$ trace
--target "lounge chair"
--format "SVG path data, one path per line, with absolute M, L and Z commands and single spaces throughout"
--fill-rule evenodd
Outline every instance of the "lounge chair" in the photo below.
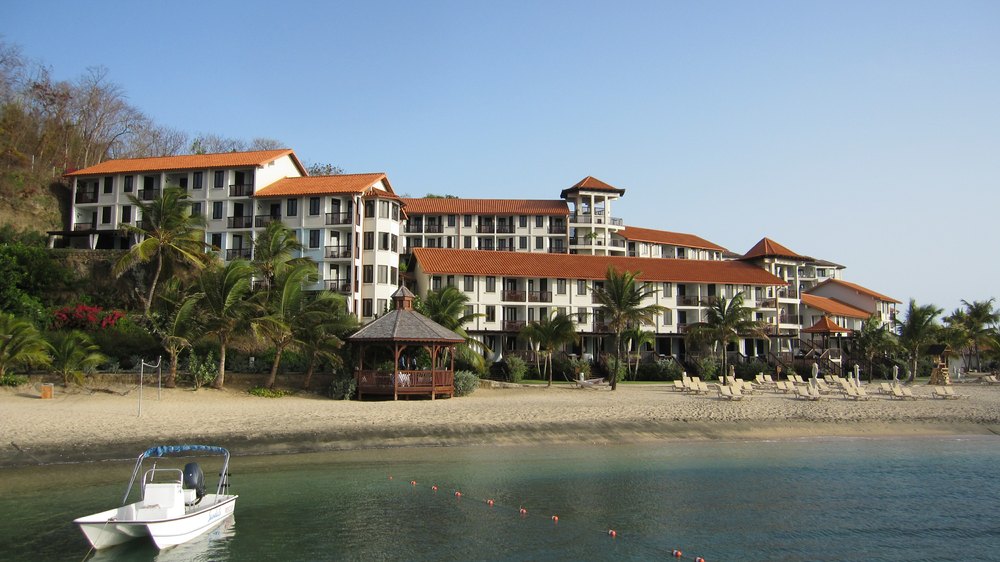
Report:
M 674 380 L 673 383 L 673 390 L 682 392 L 685 391 L 684 381 L 680 380 Z
M 710 390 L 706 383 L 699 381 L 697 383 L 697 387 L 695 391 L 698 394 L 708 394 Z
M 908 399 L 915 400 L 916 398 L 910 389 L 902 387 L 898 385 L 894 385 L 891 387 L 892 391 L 891 397 L 897 399 Z
M 966 395 L 961 395 L 955 394 L 953 388 L 949 387 L 942 387 L 946 396 L 950 399 L 955 399 L 966 398 Z
M 580 380 L 576 381 L 577 388 L 595 388 L 608 387 L 608 385 L 604 378 L 592 378 L 594 379 Z
M 855 392 L 856 392 L 859 400 L 869 400 L 871 396 L 867 392 L 864 387 L 859 386 L 855 388 Z
M 831 391 L 831 389 L 823 379 L 817 379 L 817 386 L 820 393 L 825 394 L 829 394 Z
M 777 381 L 775 385 L 776 390 L 786 394 L 795 390 L 795 386 L 793 383 L 789 381 Z
M 916 400 L 918 396 L 915 396 L 910 388 L 906 387 L 900 387 L 901 390 L 904 396 L 912 400 Z
M 770 384 L 775 384 L 775 382 L 771 376 L 772 375 L 767 374 L 763 375 L 765 383 Z
M 795 392 L 797 397 L 812 401 L 817 401 L 821 399 L 821 395 L 819 393 L 817 389 L 812 389 L 808 386 L 799 386 L 795 388 Z
M 855 401 L 860 399 L 859 395 L 857 391 L 854 387 L 850 386 L 843 386 L 842 392 L 845 398 L 855 400 Z
M 1000 384 L 1000 380 L 994 375 L 987 375 L 981 378 L 981 382 L 992 385 L 993 384 Z
M 884 394 L 890 395 L 893 393 L 892 388 L 893 385 L 887 382 L 882 382 L 884 383 L 880 383 L 880 392 Z
M 959 395 L 955 395 L 953 391 L 949 393 L 948 391 L 952 389 L 940 386 L 935 386 L 932 395 L 933 398 L 948 399 L 957 399 Z
M 718 387 L 718 393 L 719 397 L 728 400 L 732 401 L 737 400 L 742 400 L 742 395 L 738 395 L 734 393 L 732 388 L 728 386 L 719 384 Z
M 766 384 L 763 374 L 759 374 L 755 376 L 755 380 L 757 384 L 762 385 Z

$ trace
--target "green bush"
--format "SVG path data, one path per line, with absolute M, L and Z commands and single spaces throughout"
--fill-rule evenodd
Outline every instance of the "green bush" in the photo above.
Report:
M 525 377 L 528 371 L 528 367 L 526 362 L 517 356 L 508 356 L 503 361 L 506 365 L 506 370 L 509 382 L 521 382 Z
M 720 366 L 717 360 L 711 356 L 706 356 L 697 360 L 695 364 L 695 368 L 700 378 L 704 381 L 715 380 L 717 377 Z
M 191 383 L 195 388 L 199 388 L 212 382 L 218 374 L 218 362 L 214 355 L 210 350 L 203 359 L 199 358 L 195 350 L 193 349 L 189 351 L 187 359 L 187 368 L 186 372 L 181 373 L 177 376 L 181 381 Z
M 760 373 L 768 373 L 771 371 L 771 367 L 766 363 L 758 361 L 750 361 L 748 362 L 735 364 L 735 371 L 738 378 L 751 381 Z
M 26 376 L 8 373 L 0 376 L 0 386 L 9 386 L 14 387 L 23 385 L 28 383 L 29 381 L 28 377 Z
M 641 362 L 639 366 L 637 380 L 652 381 L 668 381 L 677 380 L 681 378 L 684 369 L 675 361 L 663 359 L 656 359 Z
M 354 397 L 357 387 L 356 380 L 352 377 L 338 377 L 331 382 L 327 393 L 330 398 L 341 400 L 348 400 Z
M 158 340 L 152 336 L 149 332 L 130 317 L 120 319 L 113 327 L 96 331 L 92 335 L 93 342 L 99 346 L 101 353 L 108 357 L 109 361 L 117 361 L 123 368 L 128 369 L 134 367 L 131 363 L 131 358 L 135 356 L 144 357 L 155 361 L 156 356 L 166 355 Z
M 455 375 L 455 396 L 467 396 L 475 392 L 478 387 L 479 389 L 479 376 L 471 371 L 458 371 Z
M 250 389 L 248 392 L 252 395 L 265 398 L 279 398 L 291 394 L 287 391 L 278 389 L 272 389 L 262 386 L 258 386 Z

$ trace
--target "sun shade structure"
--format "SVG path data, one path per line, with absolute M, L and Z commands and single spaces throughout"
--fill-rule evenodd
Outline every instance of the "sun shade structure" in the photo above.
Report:
M 413 293 L 401 286 L 392 296 L 396 307 L 362 328 L 347 339 L 359 347 L 359 358 L 355 374 L 359 400 L 366 395 L 392 395 L 395 400 L 401 395 L 429 395 L 433 400 L 437 395 L 454 396 L 454 347 L 464 342 L 465 338 L 413 310 Z M 365 365 L 366 354 L 371 358 L 373 349 L 378 347 L 387 348 L 392 351 L 393 367 Z M 428 369 L 417 368 L 416 359 L 420 350 L 426 350 L 430 358 L 430 365 Z M 444 365 L 446 356 L 450 360 Z

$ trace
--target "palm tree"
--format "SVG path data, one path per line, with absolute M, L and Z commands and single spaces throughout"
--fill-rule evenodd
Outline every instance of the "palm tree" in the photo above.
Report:
M 712 345 L 714 353 L 721 349 L 722 361 L 722 373 L 728 373 L 726 348 L 731 343 L 738 344 L 740 338 L 749 336 L 767 338 L 765 327 L 762 323 L 752 319 L 753 310 L 745 306 L 743 293 L 739 292 L 731 298 L 719 297 L 702 304 L 707 307 L 705 321 L 694 325 L 691 329 L 695 332 L 700 332 Z
M 992 332 L 992 327 L 1000 322 L 1000 310 L 994 310 L 994 297 L 987 300 L 967 302 L 964 298 L 961 302 L 965 306 L 963 326 L 968 332 L 972 349 L 972 354 L 975 358 L 977 370 L 982 370 L 981 351 L 982 347 L 994 347 L 997 342 Z
M 294 254 L 301 251 L 304 247 L 296 237 L 295 231 L 289 228 L 279 221 L 271 221 L 263 231 L 255 237 L 253 243 L 254 250 L 253 265 L 256 271 L 260 274 L 265 289 L 272 284 L 279 269 L 285 265 L 293 265 L 301 263 L 312 263 L 315 268 L 315 263 L 307 258 L 294 258 Z
M 316 300 L 311 306 L 326 309 L 328 313 L 320 323 L 296 322 L 293 326 L 300 347 L 307 359 L 307 368 L 303 383 L 303 389 L 308 391 L 316 364 L 321 360 L 326 360 L 336 365 L 342 363 L 337 351 L 342 347 L 344 338 L 357 329 L 358 323 L 356 317 L 349 313 L 342 296 L 328 292 L 322 292 L 317 295 Z
M 250 282 L 253 270 L 249 262 L 239 259 L 224 265 L 216 264 L 206 269 L 200 277 L 199 282 L 203 297 L 200 301 L 200 307 L 204 320 L 206 333 L 217 338 L 220 346 L 219 367 L 217 376 L 213 383 L 213 387 L 219 389 L 223 388 L 225 379 L 225 370 L 226 350 L 235 335 L 248 327 L 253 305 L 248 299 L 250 295 Z
M 470 297 L 453 286 L 447 285 L 438 290 L 429 292 L 425 298 L 417 302 L 415 307 L 418 311 L 432 320 L 465 338 L 465 342 L 455 349 L 456 356 L 460 355 L 467 361 L 472 362 L 480 372 L 485 371 L 485 361 L 481 352 L 489 352 L 483 343 L 471 337 L 463 327 L 483 314 L 469 313 L 467 309 Z M 473 351 L 475 347 L 479 352 Z
M 636 361 L 632 373 L 634 378 L 637 374 L 641 358 L 641 351 L 643 346 L 647 344 L 655 344 L 655 335 L 652 331 L 643 330 L 641 326 L 635 326 L 630 328 L 623 333 L 624 344 L 628 359 L 626 360 L 629 364 L 633 349 L 634 349 Z
M 657 291 L 644 284 L 637 284 L 636 279 L 640 273 L 627 271 L 620 273 L 613 267 L 609 265 L 603 285 L 592 287 L 593 301 L 598 303 L 603 314 L 615 336 L 616 360 L 614 371 L 611 377 L 611 388 L 615 391 L 622 355 L 622 336 L 627 327 L 654 323 L 656 317 L 667 309 L 663 306 L 652 304 L 643 304 L 646 299 L 655 295 Z
M 899 331 L 899 343 L 907 353 L 912 365 L 912 369 L 908 378 L 908 382 L 912 382 L 916 377 L 918 361 L 921 349 L 932 341 L 939 328 L 935 318 L 944 311 L 932 305 L 926 305 L 918 306 L 911 297 L 905 319 L 901 321 L 896 321 Z
M 576 331 L 575 326 L 571 317 L 558 311 L 554 311 L 551 315 L 530 323 L 520 330 L 519 336 L 539 344 L 540 349 L 546 360 L 543 364 L 543 370 L 547 362 L 548 380 L 548 386 L 552 386 L 553 378 L 553 372 L 552 357 L 555 350 L 565 344 L 577 341 L 579 337 Z
M 860 330 L 855 331 L 852 337 L 855 352 L 865 358 L 868 364 L 868 379 L 871 383 L 874 371 L 874 358 L 891 350 L 895 343 L 887 329 L 881 324 L 881 315 L 874 311 L 868 319 L 864 321 Z
M 75 330 L 68 332 L 55 332 L 50 335 L 50 339 L 52 358 L 52 371 L 62 376 L 64 385 L 68 385 L 71 379 L 78 384 L 83 384 L 85 374 L 91 371 L 107 361 L 107 357 L 100 353 L 100 347 L 94 343 L 89 336 L 82 332 Z
M 274 346 L 275 356 L 269 376 L 264 385 L 268 388 L 273 388 L 282 356 L 285 350 L 297 347 L 297 337 L 303 330 L 295 330 L 295 324 L 303 324 L 303 329 L 308 329 L 308 325 L 322 323 L 324 308 L 310 308 L 304 289 L 304 283 L 314 283 L 317 277 L 314 264 L 302 264 L 297 266 L 280 266 L 271 282 L 270 290 L 260 293 L 264 298 L 261 307 L 264 314 L 252 320 L 251 325 L 255 334 L 267 340 Z
M 205 296 L 201 293 L 188 294 L 179 280 L 171 278 L 164 286 L 163 292 L 157 297 L 150 319 L 153 333 L 157 335 L 170 358 L 170 365 L 167 377 L 164 382 L 164 387 L 171 388 L 175 386 L 179 356 L 184 350 L 191 347 L 193 342 L 202 332 L 203 327 L 198 316 L 198 303 Z
M 171 187 L 163 190 L 161 196 L 149 202 L 144 202 L 133 196 L 128 197 L 140 211 L 142 218 L 138 225 L 123 225 L 124 232 L 138 236 L 139 241 L 114 265 L 113 274 L 117 277 L 130 270 L 155 259 L 154 273 L 144 303 L 144 315 L 149 316 L 154 294 L 164 268 L 177 264 L 184 264 L 200 269 L 208 262 L 208 256 L 205 252 L 204 218 L 199 215 L 191 215 L 189 196 L 182 188 Z
M 28 321 L 17 318 L 10 314 L 0 313 L 0 377 L 6 376 L 8 371 L 16 367 L 36 365 L 41 366 L 48 365 L 50 361 L 49 352 L 51 348 L 36 328 Z

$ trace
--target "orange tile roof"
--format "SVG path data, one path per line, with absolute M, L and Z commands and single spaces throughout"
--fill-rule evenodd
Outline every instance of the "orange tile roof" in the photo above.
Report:
M 828 317 L 828 316 L 824 316 L 812 326 L 801 331 L 805 333 L 834 333 L 838 332 L 843 333 L 850 333 L 852 330 L 839 326 Z
M 627 240 L 688 247 L 720 251 L 725 252 L 725 248 L 694 235 L 689 234 L 627 226 L 618 233 Z
M 307 173 L 291 149 L 276 149 L 259 151 L 185 155 L 157 157 L 108 160 L 92 166 L 66 174 L 66 176 L 100 175 L 133 172 L 211 169 L 260 166 L 284 156 L 288 154 L 302 175 Z
M 833 279 L 831 278 L 809 289 L 809 292 L 815 292 L 818 288 L 828 284 L 833 284 L 842 286 L 853 290 L 861 294 L 867 295 L 881 301 L 899 304 L 903 304 L 901 302 L 893 298 L 876 292 L 856 284 L 838 279 Z
M 609 265 L 620 271 L 640 271 L 638 278 L 643 281 L 660 282 L 718 283 L 756 285 L 786 285 L 784 281 L 761 268 L 738 261 L 719 261 L 639 258 L 562 254 L 422 248 L 412 250 L 418 263 L 427 274 L 484 275 L 598 280 L 604 278 Z
M 569 188 L 562 190 L 560 197 L 565 198 L 568 193 L 570 193 L 584 190 L 589 191 L 595 191 L 612 192 L 622 196 L 626 191 L 623 189 L 616 188 L 606 183 L 591 176 L 587 176 L 576 184 Z
M 766 237 L 761 239 L 758 243 L 745 254 L 742 259 L 752 259 L 762 257 L 782 257 L 803 260 L 811 260 L 812 258 L 798 254 L 778 243 Z
M 261 198 L 287 196 L 316 195 L 345 194 L 343 193 L 356 194 L 363 193 L 370 188 L 379 189 L 373 186 L 377 185 L 381 186 L 380 180 L 386 179 L 385 173 L 368 173 L 364 174 L 346 174 L 326 176 L 291 177 L 281 179 L 255 192 L 254 197 Z
M 805 304 L 820 311 L 837 316 L 865 319 L 869 317 L 869 313 L 863 310 L 834 299 L 806 293 L 801 293 L 801 301 Z
M 489 199 L 442 198 L 428 198 L 402 198 L 406 206 L 406 210 L 409 215 L 424 214 L 500 215 L 536 215 L 569 216 L 569 209 L 567 203 L 562 200 L 535 200 Z

